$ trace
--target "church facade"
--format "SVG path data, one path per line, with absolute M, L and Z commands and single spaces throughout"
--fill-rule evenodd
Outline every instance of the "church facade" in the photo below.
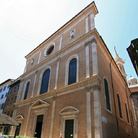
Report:
M 11 134 L 14 134 L 16 130 L 20 136 L 28 136 L 40 138 L 110 138 L 127 138 L 127 137 L 131 138 L 136 137 L 136 124 L 134 118 L 134 114 L 129 96 L 131 95 L 126 82 L 115 61 L 111 55 L 103 40 L 96 29 L 94 19 L 98 11 L 94 2 L 93 2 L 89 5 L 63 26 L 43 42 L 26 56 L 26 68 L 24 74 L 21 75 L 20 86 L 17 97 L 17 102 L 14 103 L 15 109 L 13 113 L 13 116 L 19 124 L 18 128 L 12 126 Z

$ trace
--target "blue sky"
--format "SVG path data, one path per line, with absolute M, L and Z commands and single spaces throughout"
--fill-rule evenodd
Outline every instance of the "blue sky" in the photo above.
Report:
M 48 37 L 57 30 L 69 20 L 89 4 L 93 1 L 89 0 L 57 0 L 23 0 L 5 0 L 7 1 L 0 0 L 0 53 L 1 51 L 0 61 L 1 65 L 0 70 L 0 83 L 4 81 L 9 78 L 15 79 L 23 73 L 25 66 L 26 61 L 24 57 L 37 46 Z M 114 54 L 114 46 L 115 46 L 118 54 L 125 62 L 125 66 L 126 74 L 128 74 L 128 78 L 131 76 L 137 78 L 137 76 L 134 69 L 126 49 L 130 44 L 131 40 L 138 38 L 138 10 L 137 6 L 138 4 L 138 0 L 131 0 L 133 1 L 127 0 L 95 0 L 95 3 L 99 12 L 95 18 L 95 25 L 99 33 L 102 37 L 112 55 Z

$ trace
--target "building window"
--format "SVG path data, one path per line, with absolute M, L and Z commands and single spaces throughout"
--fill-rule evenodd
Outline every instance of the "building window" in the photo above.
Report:
M 11 94 L 13 92 L 13 88 L 11 88 L 10 91 Z
M 16 90 L 16 86 L 15 86 L 13 91 L 15 92 Z
M 51 54 L 54 48 L 54 45 L 53 45 L 49 47 L 46 53 L 47 55 Z
M 105 93 L 106 103 L 106 107 L 110 112 L 111 110 L 110 97 L 109 91 L 109 87 L 106 79 L 104 79 L 104 87 Z
M 6 104 L 2 103 L 1 108 L 2 109 L 4 109 L 4 105 Z
M 24 95 L 24 99 L 23 100 L 27 99 L 28 93 L 29 91 L 30 81 L 29 81 L 26 86 L 25 94 Z
M 6 98 L 8 95 L 8 93 L 6 93 L 5 96 Z
M 13 114 L 13 111 L 11 111 L 10 116 L 11 118 Z
M 16 96 L 14 100 L 14 104 L 16 102 L 17 96 Z
M 4 96 L 5 95 L 1 95 L 1 100 Z
M 7 106 L 9 103 L 10 99 L 7 100 Z
M 120 98 L 118 93 L 117 95 L 118 105 L 120 118 L 122 118 L 122 114 L 121 103 Z
M 69 66 L 69 71 L 68 80 L 68 84 L 71 84 L 76 82 L 77 68 L 77 60 L 78 59 L 74 58 L 70 61 Z
M 9 110 L 7 113 L 8 117 L 10 113 L 10 112 Z
M 42 79 L 41 87 L 40 94 L 42 94 L 48 91 L 49 84 L 50 74 L 50 69 L 47 69 L 44 73 Z
M 19 88 L 19 84 L 17 87 L 17 91 Z
M 127 105 L 125 102 L 126 113 L 127 119 L 128 124 L 129 122 L 129 118 Z
M 11 105 L 13 102 L 13 98 L 12 96 L 10 103 Z
M 2 88 L 1 87 L 0 92 L 2 92 Z
M 3 89 L 3 92 L 6 88 L 6 85 Z
M 45 50 L 44 52 L 44 56 L 48 56 L 49 55 L 53 52 L 55 45 L 54 41 L 53 43 L 48 46 Z

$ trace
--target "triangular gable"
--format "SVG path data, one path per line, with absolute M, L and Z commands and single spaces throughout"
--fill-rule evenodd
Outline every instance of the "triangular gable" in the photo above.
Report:
M 32 110 L 33 109 L 37 109 L 40 108 L 49 107 L 50 104 L 40 99 L 39 99 L 31 105 Z

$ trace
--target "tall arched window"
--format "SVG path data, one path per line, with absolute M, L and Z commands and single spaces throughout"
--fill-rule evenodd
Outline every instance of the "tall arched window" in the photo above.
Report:
M 24 98 L 23 100 L 27 99 L 28 93 L 29 91 L 30 81 L 29 81 L 26 86 L 26 88 Z
M 71 84 L 76 82 L 77 68 L 77 60 L 78 59 L 74 58 L 70 61 L 69 65 L 69 69 L 68 80 L 68 84 Z
M 50 74 L 50 69 L 47 69 L 44 73 L 42 79 L 41 87 L 40 94 L 42 94 L 48 91 L 49 82 Z
M 109 89 L 108 84 L 106 79 L 104 79 L 104 86 L 105 92 L 106 104 L 106 108 L 110 111 L 111 111 L 110 98 Z
M 127 121 L 129 124 L 129 118 L 127 105 L 125 102 L 126 113 L 127 117 Z
M 122 114 L 121 103 L 120 98 L 118 93 L 117 95 L 118 105 L 120 118 L 122 118 Z

